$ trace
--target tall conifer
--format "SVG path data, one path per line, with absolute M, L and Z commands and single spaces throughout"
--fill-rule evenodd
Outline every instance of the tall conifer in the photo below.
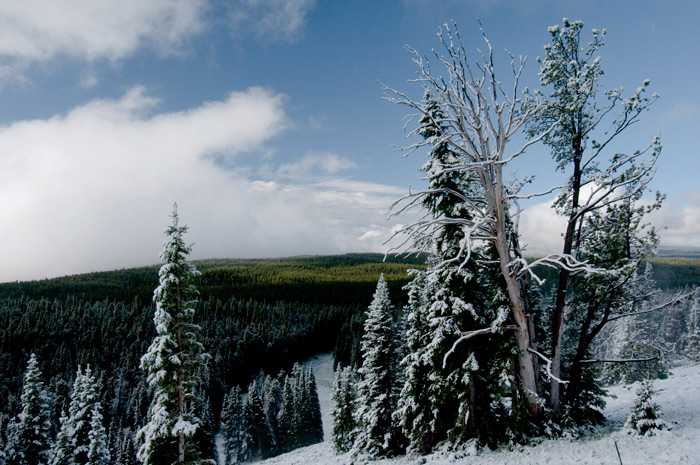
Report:
M 188 228 L 180 225 L 176 205 L 172 215 L 172 224 L 166 231 L 167 239 L 159 258 L 164 262 L 159 272 L 160 284 L 154 292 L 156 337 L 145 355 L 141 358 L 141 366 L 147 373 L 147 379 L 155 392 L 149 411 L 147 424 L 137 434 L 143 443 L 138 452 L 138 459 L 145 464 L 165 463 L 170 464 L 201 463 L 193 435 L 202 424 L 195 412 L 199 400 L 197 394 L 198 388 L 207 373 L 207 362 L 209 357 L 200 341 L 200 327 L 193 323 L 196 301 L 198 294 L 194 281 L 199 274 L 194 265 L 186 260 L 192 248 L 184 243 L 183 236 Z
M 223 465 L 236 465 L 251 458 L 248 448 L 249 441 L 249 431 L 244 427 L 243 409 L 244 405 L 241 391 L 239 386 L 235 386 L 226 396 L 224 402 L 221 415 L 221 432 L 223 439 L 223 447 L 224 461 Z
M 358 387 L 359 392 L 356 417 L 358 427 L 353 450 L 355 454 L 374 458 L 387 456 L 396 452 L 398 435 L 398 429 L 393 420 L 393 415 L 397 400 L 394 395 L 397 369 L 395 357 L 394 337 L 388 288 L 382 274 L 379 279 L 373 300 L 368 309 L 364 335 L 361 344 L 363 364 L 359 371 L 362 379 Z
M 337 370 L 335 378 L 333 395 L 334 407 L 332 411 L 333 420 L 332 439 L 335 451 L 339 453 L 344 453 L 349 451 L 353 444 L 355 436 L 356 424 L 354 414 L 357 398 L 356 386 L 357 380 L 357 375 L 351 366 L 343 367 L 339 366 Z

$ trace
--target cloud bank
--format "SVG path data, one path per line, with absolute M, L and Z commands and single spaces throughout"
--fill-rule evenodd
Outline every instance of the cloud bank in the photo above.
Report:
M 403 190 L 395 188 L 328 177 L 293 184 L 251 178 L 248 166 L 259 154 L 270 150 L 265 145 L 288 127 L 284 96 L 257 87 L 231 94 L 224 100 L 206 103 L 183 112 L 156 113 L 157 101 L 142 87 L 134 87 L 118 100 L 96 100 L 46 120 L 19 121 L 0 129 L 0 258 L 3 264 L 0 281 L 37 278 L 155 263 L 173 202 L 178 202 L 182 222 L 190 226 L 195 257 L 255 257 L 355 251 L 379 251 L 392 226 L 384 218 L 387 205 Z M 341 157 L 314 154 L 280 168 L 288 174 L 320 170 L 321 174 L 336 174 L 352 165 Z
M 660 236 L 660 246 L 675 246 L 700 248 L 700 191 L 687 191 L 681 197 L 665 201 L 660 210 L 650 213 L 646 218 L 648 223 L 655 227 Z M 557 214 L 552 207 L 553 200 L 532 205 L 522 211 L 520 223 L 520 230 L 526 250 L 525 255 L 533 257 L 541 256 L 553 253 L 561 253 L 563 246 L 563 239 L 562 235 L 565 230 L 566 224 L 565 218 Z

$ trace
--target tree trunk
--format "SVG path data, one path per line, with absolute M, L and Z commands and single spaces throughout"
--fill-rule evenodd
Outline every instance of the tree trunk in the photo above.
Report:
M 185 463 L 185 437 L 183 432 L 179 432 L 178 443 L 178 463 Z
M 562 267 L 559 274 L 555 305 L 553 310 L 551 331 L 552 337 L 551 368 L 552 377 L 550 383 L 550 406 L 554 418 L 558 419 L 560 415 L 561 404 L 560 397 L 560 383 L 555 379 L 561 379 L 561 356 L 564 327 L 564 315 L 570 275 L 570 271 Z M 574 237 L 578 220 L 578 212 L 582 173 L 580 167 L 582 155 L 581 136 L 577 134 L 572 141 L 574 171 L 571 184 L 572 194 L 572 204 L 564 239 L 563 255 L 570 255 L 573 249 Z
M 518 350 L 517 361 L 517 373 L 523 386 L 525 406 L 532 417 L 537 418 L 541 416 L 542 408 L 537 389 L 537 381 L 536 366 L 532 355 L 529 351 L 533 337 L 529 329 L 527 310 L 523 296 L 520 282 L 510 269 L 510 260 L 507 245 L 503 236 L 499 231 L 496 247 L 499 253 L 501 272 L 505 280 L 509 298 L 513 307 L 513 315 L 516 328 L 515 335 Z

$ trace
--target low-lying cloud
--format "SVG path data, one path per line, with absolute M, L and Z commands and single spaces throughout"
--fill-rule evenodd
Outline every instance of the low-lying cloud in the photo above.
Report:
M 392 227 L 385 219 L 386 206 L 402 191 L 393 187 L 325 177 L 323 182 L 285 183 L 253 178 L 246 166 L 256 154 L 269 151 L 267 144 L 286 128 L 285 97 L 257 87 L 230 94 L 227 98 L 180 112 L 156 113 L 157 101 L 143 88 L 136 87 L 117 100 L 97 100 L 46 120 L 19 121 L 0 129 L 0 258 L 3 264 L 0 281 L 35 278 L 155 263 L 173 202 L 178 202 L 182 222 L 190 225 L 195 257 L 254 257 L 379 250 Z M 325 164 L 316 157 L 301 158 L 298 166 L 321 167 L 322 174 L 335 173 L 349 163 L 331 156 Z M 370 230 L 386 230 L 381 234 L 365 234 Z

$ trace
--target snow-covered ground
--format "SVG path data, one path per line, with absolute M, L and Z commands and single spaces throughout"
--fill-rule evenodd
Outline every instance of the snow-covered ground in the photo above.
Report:
M 438 453 L 424 457 L 402 457 L 371 462 L 377 465 L 459 464 L 468 465 L 514 465 L 565 464 L 620 465 L 615 445 L 617 443 L 623 465 L 700 464 L 700 364 L 674 368 L 672 376 L 665 380 L 656 380 L 655 387 L 658 391 L 653 400 L 661 407 L 662 417 L 671 427 L 671 431 L 661 431 L 652 437 L 642 437 L 630 434 L 622 427 L 632 407 L 639 384 L 610 387 L 606 413 L 610 423 L 584 439 L 570 440 L 566 439 L 546 440 L 535 446 L 521 447 L 516 450 L 481 451 L 477 456 L 472 450 L 459 453 Z M 323 414 L 325 442 L 288 453 L 260 463 L 264 465 L 347 465 L 354 462 L 350 455 L 335 455 L 329 442 L 331 423 L 329 415 L 333 376 L 331 355 L 322 355 L 311 360 L 319 384 L 318 388 Z

